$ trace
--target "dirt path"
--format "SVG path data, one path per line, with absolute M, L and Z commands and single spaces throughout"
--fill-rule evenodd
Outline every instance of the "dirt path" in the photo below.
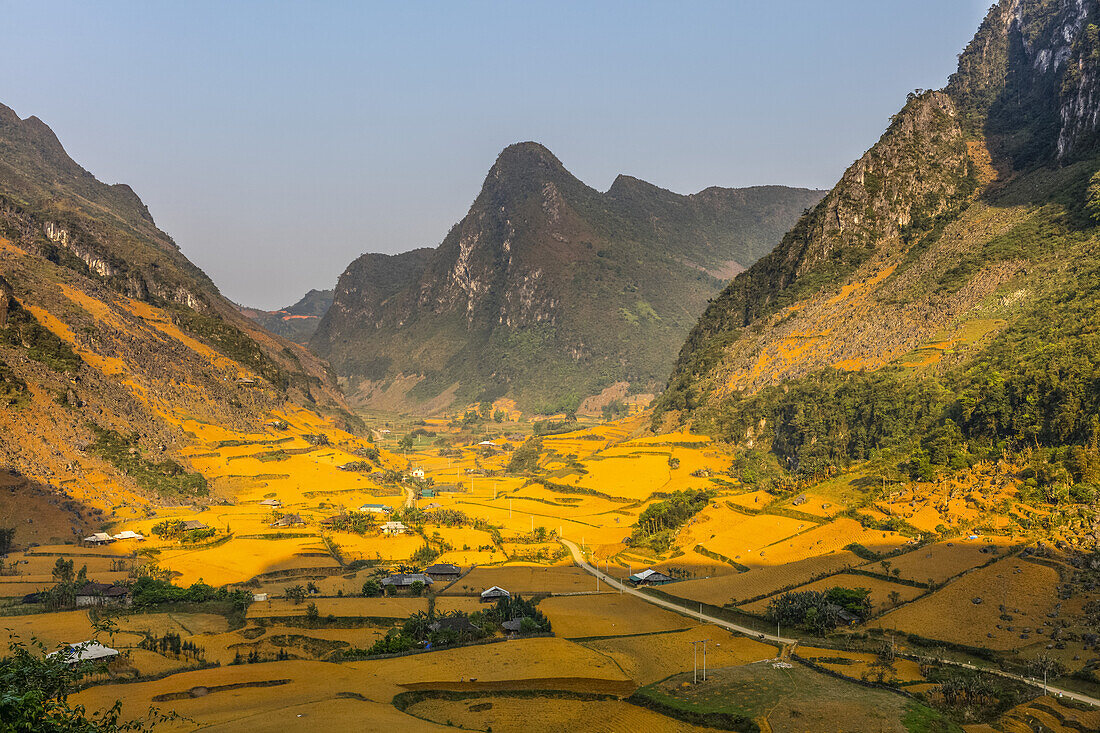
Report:
M 616 579 L 595 568 L 586 561 L 577 545 L 569 540 L 559 539 L 571 552 L 575 564 L 614 588 L 633 595 L 647 602 L 698 620 L 756 639 L 762 639 L 779 644 L 785 649 L 793 648 L 799 640 L 764 633 L 699 612 L 690 611 L 681 606 L 641 592 L 620 582 Z M 1043 685 L 1041 681 L 991 668 L 945 659 L 924 657 L 920 659 L 971 670 L 984 672 L 1025 683 L 1043 689 L 1047 694 L 1070 699 L 1100 708 L 1100 699 L 1050 685 Z

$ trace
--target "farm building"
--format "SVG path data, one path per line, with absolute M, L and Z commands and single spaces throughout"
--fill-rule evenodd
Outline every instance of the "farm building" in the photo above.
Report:
M 89 582 L 76 591 L 75 602 L 77 607 L 102 606 L 126 606 L 130 604 L 129 590 L 123 586 L 93 582 Z
M 268 525 L 273 528 L 279 528 L 305 525 L 305 522 L 301 516 L 297 514 L 288 514 L 281 517 L 276 521 Z
M 269 593 L 254 593 L 252 597 L 253 602 L 265 602 L 269 600 Z
M 494 586 L 483 591 L 480 596 L 482 602 L 493 602 L 501 598 L 510 598 L 510 592 L 498 586 Z
M 434 502 L 425 506 L 423 510 L 429 511 L 442 508 L 441 504 Z
M 130 530 L 126 530 L 113 536 L 113 540 L 144 540 L 144 536 Z
M 425 573 L 434 580 L 452 581 L 458 579 L 461 574 L 461 567 L 452 564 L 440 563 L 427 567 Z
M 107 533 L 100 532 L 84 538 L 83 541 L 89 544 L 98 545 L 109 544 L 115 540 Z
M 283 504 L 280 500 L 273 498 L 269 498 L 259 502 L 261 506 L 279 507 Z
M 392 513 L 392 508 L 383 504 L 365 504 L 359 507 L 358 511 L 362 513 L 385 514 Z
M 801 494 L 795 498 L 792 502 L 792 506 L 800 506 L 806 503 L 808 499 L 806 494 Z
M 652 569 L 646 569 L 630 576 L 629 580 L 636 585 L 661 585 L 672 582 L 674 579 L 664 574 Z
M 77 644 L 70 644 L 65 648 L 47 655 L 48 658 L 58 657 L 66 664 L 77 664 L 83 662 L 102 661 L 118 656 L 120 652 L 93 641 L 88 641 Z
M 211 529 L 212 528 L 200 521 L 196 520 L 187 520 L 182 523 L 181 530 L 187 531 Z
M 436 493 L 433 489 L 425 488 L 420 490 L 420 498 L 435 498 Z
M 320 520 L 320 524 L 324 526 L 332 526 L 348 520 L 350 515 L 343 513 Z
M 422 479 L 425 477 L 425 473 L 423 469 L 417 468 L 412 471 L 411 474 L 412 477 L 418 479 Z
M 400 521 L 390 521 L 381 525 L 381 529 L 384 534 L 393 536 L 394 535 L 399 535 L 403 534 L 407 531 L 407 527 Z
M 397 590 L 407 590 L 411 588 L 414 583 L 419 582 L 426 586 L 433 584 L 432 578 L 423 573 L 398 573 L 382 579 L 381 584 L 385 587 L 391 587 Z

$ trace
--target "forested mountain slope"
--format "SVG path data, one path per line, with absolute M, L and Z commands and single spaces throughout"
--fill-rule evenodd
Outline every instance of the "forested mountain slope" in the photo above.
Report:
M 239 305 L 240 312 L 258 323 L 270 332 L 288 339 L 296 343 L 307 343 L 317 328 L 322 318 L 332 303 L 334 294 L 332 290 L 318 290 L 312 289 L 296 303 L 276 311 L 266 311 Z
M 884 449 L 900 449 L 913 476 L 926 476 L 1007 451 L 1030 451 L 1029 487 L 1057 493 L 1100 484 L 1100 239 L 1100 178 L 1096 178 L 1100 115 L 1100 4 L 1094 1 L 1004 0 L 991 10 L 943 91 L 915 91 L 880 140 L 846 172 L 835 188 L 789 232 L 777 249 L 734 280 L 709 307 L 686 341 L 654 419 L 658 425 L 686 421 L 731 441 L 771 449 L 783 467 L 803 476 L 823 475 Z
M 513 397 L 530 410 L 574 409 L 582 398 L 617 382 L 629 382 L 636 392 L 656 387 L 670 366 L 678 344 L 723 281 L 767 252 L 803 211 L 818 201 L 820 192 L 779 187 L 732 189 L 711 188 L 688 197 L 621 175 L 604 194 L 574 178 L 544 146 L 521 142 L 502 151 L 470 210 L 435 250 L 420 250 L 395 256 L 363 255 L 341 276 L 332 306 L 309 345 L 338 371 L 353 401 L 437 410 L 452 402 Z

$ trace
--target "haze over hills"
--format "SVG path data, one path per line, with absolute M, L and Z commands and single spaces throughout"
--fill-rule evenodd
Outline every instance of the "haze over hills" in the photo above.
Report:
M 344 424 L 354 423 L 322 362 L 302 348 L 267 333 L 237 311 L 204 274 L 184 257 L 170 237 L 156 227 L 145 206 L 127 185 L 105 185 L 71 159 L 50 129 L 34 116 L 24 120 L 0 104 L 0 405 L 0 464 L 36 480 L 64 485 L 69 496 L 115 497 L 117 491 L 131 491 L 152 500 L 200 495 L 206 482 L 178 461 L 179 450 L 190 443 L 187 420 L 237 427 L 261 425 L 273 410 L 307 409 L 330 413 Z
M 546 147 L 528 141 L 505 148 L 491 169 L 472 208 L 435 250 L 420 250 L 395 256 L 367 254 L 352 264 L 339 279 L 333 304 L 310 342 L 311 350 L 330 361 L 354 403 L 432 411 L 459 402 L 511 396 L 529 409 L 550 411 L 575 408 L 583 398 L 621 382 L 637 393 L 658 387 L 687 329 L 725 280 L 766 253 L 801 212 L 818 201 L 820 192 L 772 186 L 744 189 L 711 188 L 690 196 L 678 195 L 631 177 L 620 175 L 605 194 L 594 190 L 571 175 Z
M 270 332 L 301 344 L 306 344 L 316 330 L 322 318 L 333 302 L 334 290 L 313 290 L 308 291 L 297 303 L 275 311 L 266 311 L 245 306 L 237 306 L 241 313 L 254 320 Z
M 882 137 L 773 251 L 736 279 L 716 298 L 690 334 L 657 407 L 656 424 L 687 421 L 730 440 L 772 449 L 782 464 L 802 475 L 821 475 L 889 448 L 910 457 L 915 476 L 960 467 L 998 450 L 1034 451 L 1033 487 L 1062 497 L 1067 487 L 1099 485 L 1100 345 L 1096 333 L 1100 296 L 1098 128 L 1095 99 L 1100 87 L 1100 43 L 1097 39 L 1098 3 L 1004 0 L 991 10 L 944 90 L 915 92 Z

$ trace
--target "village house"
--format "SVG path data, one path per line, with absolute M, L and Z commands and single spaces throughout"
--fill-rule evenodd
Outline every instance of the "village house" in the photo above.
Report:
M 117 585 L 100 583 L 90 581 L 76 591 L 75 602 L 77 607 L 104 606 L 111 606 L 118 607 L 130 605 L 131 601 L 129 591 L 126 587 Z
M 125 530 L 113 536 L 112 539 L 117 541 L 122 540 L 137 540 L 139 541 L 144 540 L 144 536 L 130 530 Z
M 461 575 L 461 567 L 452 564 L 442 563 L 438 563 L 426 568 L 425 573 L 434 580 L 447 581 L 453 581 L 458 579 Z
M 83 542 L 94 545 L 99 545 L 108 544 L 114 541 L 114 538 L 108 534 L 103 532 L 99 532 L 83 539 Z
M 510 598 L 510 592 L 498 586 L 494 586 L 481 592 L 480 597 L 482 603 L 493 602 L 501 598 Z
M 332 516 L 322 519 L 319 523 L 324 526 L 330 527 L 340 523 L 345 522 L 349 519 L 349 515 L 345 513 L 342 513 L 337 515 Z
M 418 582 L 422 583 L 425 587 L 430 586 L 433 582 L 431 578 L 423 573 L 397 573 L 382 579 L 381 583 L 383 587 L 390 587 L 397 591 L 406 590 L 411 589 L 414 583 Z
M 260 501 L 260 505 L 265 506 L 274 507 L 278 507 L 282 506 L 282 502 L 275 498 L 271 498 Z
M 306 523 L 300 515 L 296 514 L 288 514 L 281 517 L 277 520 L 269 525 L 271 528 L 282 528 L 296 526 L 302 526 Z
M 425 471 L 420 468 L 415 468 L 411 473 L 411 477 L 418 479 L 425 479 Z
M 630 576 L 629 580 L 636 586 L 643 585 L 651 586 L 656 585 L 662 585 L 668 583 L 673 582 L 673 578 L 669 576 L 652 569 L 646 569 Z
M 88 641 L 77 644 L 70 644 L 65 648 L 47 655 L 47 658 L 58 658 L 65 664 L 74 665 L 83 662 L 104 661 L 118 656 L 120 652 L 94 641 Z
M 187 531 L 211 529 L 207 524 L 197 520 L 187 520 L 182 523 L 181 528 L 183 531 Z
M 400 521 L 389 521 L 381 525 L 381 529 L 384 535 L 394 536 L 403 534 L 407 531 L 407 527 Z
M 383 504 L 365 504 L 359 507 L 358 511 L 362 513 L 383 514 L 389 514 L 393 512 L 392 508 Z

